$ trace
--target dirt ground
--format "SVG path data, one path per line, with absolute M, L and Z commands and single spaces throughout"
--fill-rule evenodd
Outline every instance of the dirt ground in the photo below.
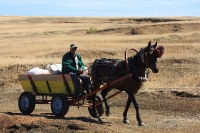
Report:
M 102 123 L 99 123 L 99 120 L 90 116 L 87 107 L 70 107 L 68 113 L 62 118 L 55 117 L 51 111 L 50 104 L 37 104 L 34 111 L 29 115 L 25 115 L 20 112 L 18 106 L 18 99 L 23 90 L 18 81 L 17 75 L 25 72 L 34 66 L 30 64 L 16 64 L 15 61 L 11 65 L 3 64 L 0 65 L 0 132 L 7 133 L 19 133 L 23 132 L 34 133 L 61 133 L 65 132 L 68 133 L 73 132 L 81 133 L 85 132 L 98 133 L 105 132 L 112 133 L 161 133 L 200 133 L 200 85 L 199 81 L 200 75 L 199 67 L 200 47 L 200 19 L 190 17 L 186 18 L 182 17 L 176 18 L 108 18 L 101 19 L 97 18 L 92 19 L 84 18 L 56 18 L 52 17 L 48 18 L 0 17 L 0 45 L 4 48 L 0 52 L 5 62 L 10 59 L 22 60 L 27 57 L 28 59 L 33 60 L 30 55 L 35 55 L 34 59 L 45 61 L 49 58 L 52 60 L 58 58 L 59 61 L 65 51 L 58 48 L 52 52 L 50 48 L 43 53 L 36 54 L 32 51 L 27 56 L 8 54 L 16 51 L 9 46 L 10 51 L 6 52 L 5 48 L 14 42 L 23 46 L 29 45 L 34 48 L 37 43 L 41 43 L 45 46 L 54 44 L 59 45 L 67 40 L 69 41 L 74 40 L 88 44 L 89 41 L 96 46 L 102 44 L 102 47 L 111 44 L 115 46 L 116 52 L 111 48 L 106 51 L 96 48 L 91 49 L 87 48 L 81 50 L 83 56 L 86 60 L 87 64 L 91 64 L 94 59 L 103 56 L 115 56 L 123 55 L 124 49 L 132 43 L 146 43 L 150 40 L 157 41 L 165 46 L 166 50 L 166 58 L 160 59 L 159 64 L 161 67 L 159 74 L 154 77 L 152 73 L 149 79 L 144 84 L 136 96 L 138 102 L 140 107 L 140 113 L 145 126 L 139 127 L 136 118 L 135 110 L 132 104 L 128 112 L 128 118 L 131 124 L 123 124 L 123 114 L 126 105 L 127 95 L 123 92 L 108 101 L 111 108 L 111 113 L 109 117 L 104 114 L 101 118 Z M 87 35 L 85 25 L 92 27 L 99 27 L 95 35 Z M 63 30 L 66 24 L 70 24 L 70 28 Z M 179 49 L 180 54 L 175 50 Z M 39 66 L 44 66 L 41 62 Z M 69 35 L 68 39 L 65 35 Z M 111 94 L 115 92 L 114 89 Z
M 21 91 L 20 89 L 11 91 L 1 90 L 1 94 L 0 96 L 1 102 L 0 106 L 1 110 L 0 116 L 0 128 L 1 132 L 68 132 L 125 132 L 129 133 L 136 132 L 161 133 L 159 132 L 170 133 L 174 132 L 177 133 L 198 133 L 200 130 L 200 102 L 199 100 L 200 96 L 192 96 L 185 93 L 179 94 L 175 92 L 163 91 L 156 91 L 153 93 L 148 93 L 144 90 L 137 94 L 137 99 L 140 105 L 140 109 L 141 117 L 146 126 L 139 127 L 136 120 L 135 110 L 132 104 L 128 113 L 128 117 L 130 121 L 130 124 L 124 124 L 122 114 L 124 110 L 127 97 L 125 93 L 122 93 L 117 96 L 109 101 L 111 108 L 111 113 L 109 117 L 104 114 L 101 118 L 103 123 L 99 123 L 98 119 L 91 117 L 86 107 L 70 107 L 70 108 L 66 116 L 62 118 L 57 118 L 51 114 L 50 104 L 40 105 L 36 105 L 34 112 L 30 115 L 24 115 L 19 111 L 17 102 Z

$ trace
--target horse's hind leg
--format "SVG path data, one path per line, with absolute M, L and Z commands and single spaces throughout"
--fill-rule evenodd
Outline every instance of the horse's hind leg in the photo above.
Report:
M 95 118 L 99 118 L 99 114 L 96 107 L 96 103 L 95 96 L 96 98 L 96 93 L 90 97 L 92 97 L 93 105 L 92 104 L 94 115 Z M 100 86 L 101 85 L 97 83 L 93 83 L 93 87 L 94 85 L 93 90 L 93 91 L 99 88 Z
M 94 116 L 95 118 L 99 118 L 99 114 L 96 107 L 96 101 L 95 100 L 96 94 L 92 95 L 93 106 L 92 104 L 93 108 Z
M 105 104 L 106 109 L 105 113 L 108 117 L 110 114 L 110 106 L 109 106 L 107 101 L 106 96 L 111 89 L 112 88 L 108 88 L 103 90 L 102 89 L 101 94 Z

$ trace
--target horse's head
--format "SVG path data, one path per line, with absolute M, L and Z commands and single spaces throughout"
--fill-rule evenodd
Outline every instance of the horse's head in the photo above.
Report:
M 150 68 L 151 69 L 153 73 L 158 73 L 159 69 L 158 62 L 157 63 L 157 58 L 160 58 L 164 53 L 164 47 L 162 46 L 158 46 L 157 48 L 157 42 L 153 45 L 152 46 L 151 41 L 149 42 L 147 47 L 142 50 L 144 51 L 140 54 L 142 54 L 142 60 L 143 62 L 146 66 L 146 68 Z

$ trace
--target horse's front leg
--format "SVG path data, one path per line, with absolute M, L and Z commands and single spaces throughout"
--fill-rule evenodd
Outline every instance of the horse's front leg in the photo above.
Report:
M 108 117 L 110 114 L 110 106 L 109 106 L 107 101 L 106 96 L 108 93 L 107 89 L 105 89 L 101 91 L 101 94 L 105 104 L 106 109 L 105 113 Z
M 125 124 L 129 124 L 130 123 L 127 117 L 127 113 L 131 103 L 131 100 L 128 96 L 126 107 L 123 113 L 123 117 L 124 117 L 123 121 Z
M 137 102 L 134 94 L 132 94 L 131 97 L 131 99 L 133 103 L 136 110 L 136 116 L 138 123 L 139 126 L 144 126 L 145 125 L 142 121 L 140 117 L 139 108 L 139 106 Z M 129 95 L 129 97 L 130 97 L 130 96 Z

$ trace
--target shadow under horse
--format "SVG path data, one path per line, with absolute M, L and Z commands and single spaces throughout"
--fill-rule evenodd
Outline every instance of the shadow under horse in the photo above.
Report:
M 135 95 L 142 86 L 143 83 L 145 79 L 145 72 L 147 68 L 150 68 L 153 73 L 158 73 L 159 69 L 158 63 L 157 62 L 157 58 L 160 58 L 164 53 L 164 48 L 162 45 L 158 47 L 157 46 L 157 42 L 153 45 L 152 45 L 150 40 L 147 47 L 141 49 L 137 54 L 127 58 L 124 60 L 108 59 L 104 58 L 95 60 L 92 66 L 91 75 L 92 75 L 93 89 L 94 90 L 98 89 L 103 84 L 108 84 L 113 81 L 119 78 L 128 74 L 132 73 L 132 77 L 126 79 L 114 85 L 102 90 L 101 93 L 102 97 L 104 101 L 106 110 L 105 112 L 108 117 L 110 113 L 110 106 L 109 106 L 107 101 L 106 96 L 110 90 L 111 91 L 114 88 L 118 90 L 124 91 L 127 93 L 128 97 L 126 107 L 123 113 L 123 122 L 125 123 L 129 123 L 129 121 L 127 117 L 127 113 L 131 103 L 132 101 L 136 110 L 136 116 L 138 123 L 139 126 L 145 126 L 140 117 L 139 108 L 139 107 L 135 97 Z M 93 110 L 95 113 L 95 117 L 99 118 L 95 103 L 93 100 Z

